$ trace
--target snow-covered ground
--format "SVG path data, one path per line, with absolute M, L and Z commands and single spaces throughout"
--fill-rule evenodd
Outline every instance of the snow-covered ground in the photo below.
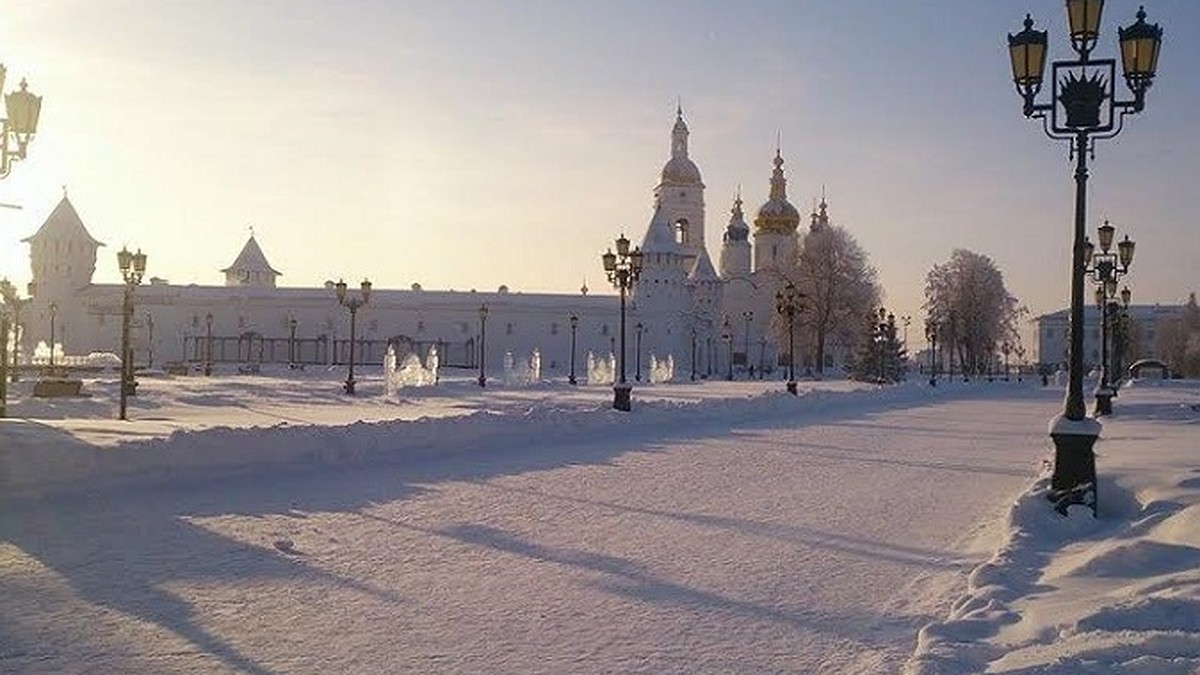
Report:
M 337 373 L 313 372 L 244 377 L 143 378 L 127 422 L 116 421 L 113 379 L 87 382 L 87 400 L 33 400 L 21 382 L 0 436 L 0 672 L 900 672 L 1196 672 L 1200 667 L 1200 474 L 1190 456 L 1200 449 L 1200 385 L 1172 383 L 1123 389 L 1100 444 L 1101 516 L 1057 517 L 1045 501 L 1046 424 L 1060 407 L 1061 391 L 1013 382 L 879 388 L 844 382 L 803 383 L 798 399 L 782 393 L 780 382 L 714 382 L 636 387 L 632 414 L 611 411 L 609 389 L 551 383 L 529 388 L 477 387 L 465 376 L 384 401 L 381 381 L 367 377 L 354 400 L 339 394 Z

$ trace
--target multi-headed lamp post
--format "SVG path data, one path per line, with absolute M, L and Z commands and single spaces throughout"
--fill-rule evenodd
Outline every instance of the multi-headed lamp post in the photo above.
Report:
M 625 339 L 626 335 L 626 295 L 633 287 L 640 275 L 643 265 L 643 255 L 638 246 L 630 250 L 630 242 L 623 234 L 615 241 L 616 249 L 615 253 L 610 249 L 602 255 L 602 263 L 608 279 L 619 291 L 620 303 L 620 322 L 619 379 L 614 385 L 614 409 L 625 411 L 631 410 L 631 388 L 626 379 Z
M 348 293 L 347 285 L 341 278 L 335 286 L 335 292 L 339 304 L 348 308 L 351 320 L 350 325 L 350 342 L 348 376 L 344 386 L 345 393 L 351 396 L 355 395 L 355 388 L 356 382 L 354 377 L 356 332 L 356 314 L 359 308 L 368 303 L 372 286 L 370 280 L 364 279 L 360 285 L 360 294 L 356 296 Z
M 794 367 L 795 359 L 795 351 L 794 328 L 796 316 L 803 310 L 805 294 L 799 291 L 792 282 L 788 282 L 776 294 L 776 309 L 779 315 L 786 319 L 788 332 L 788 362 L 786 390 L 796 396 L 798 393 Z
M 1098 37 L 1104 0 L 1066 0 L 1071 45 L 1078 59 L 1054 62 L 1051 67 L 1049 103 L 1038 103 L 1037 98 L 1043 86 L 1047 52 L 1047 31 L 1034 31 L 1032 18 L 1027 14 L 1023 31 L 1007 36 L 1014 83 L 1023 100 L 1024 116 L 1041 120 L 1048 137 L 1070 141 L 1070 155 L 1075 161 L 1075 212 L 1072 245 L 1069 363 L 1069 380 L 1063 413 L 1051 423 L 1051 435 L 1055 444 L 1055 462 L 1050 495 L 1064 514 L 1070 503 L 1089 503 L 1095 513 L 1095 461 L 1093 447 L 1100 430 L 1099 424 L 1087 417 L 1083 394 L 1083 327 L 1087 162 L 1097 139 L 1112 138 L 1121 131 L 1125 116 L 1143 111 L 1146 92 L 1154 80 L 1163 33 L 1159 25 L 1146 23 L 1144 9 L 1139 9 L 1134 24 L 1118 30 L 1125 82 L 1134 97 L 1130 100 L 1116 100 L 1116 60 L 1091 58 Z
M 37 130 L 42 97 L 34 95 L 28 91 L 26 81 L 22 78 L 19 91 L 4 94 L 7 117 L 0 121 L 0 178 L 6 177 L 10 172 L 14 161 L 25 159 L 28 144 Z M 6 68 L 0 63 L 0 92 L 3 91 L 6 75 Z
M 1098 229 L 1099 253 L 1091 240 L 1085 240 L 1084 252 L 1085 272 L 1096 285 L 1097 304 L 1100 314 L 1101 370 L 1095 394 L 1095 404 L 1094 413 L 1096 417 L 1113 414 L 1111 399 L 1116 395 L 1111 383 L 1109 350 L 1109 303 L 1116 301 L 1118 280 L 1128 273 L 1134 254 L 1135 244 L 1127 235 L 1116 246 L 1116 251 L 1112 251 L 1115 228 L 1106 220 Z
M 127 397 L 136 393 L 136 383 L 134 379 L 133 353 L 130 336 L 130 330 L 134 307 L 134 290 L 141 282 L 145 273 L 147 256 L 139 248 L 135 254 L 124 247 L 117 254 L 119 269 L 124 282 L 123 295 L 122 328 L 122 364 L 120 390 L 119 419 L 127 420 Z
M 477 379 L 478 386 L 485 387 L 487 382 L 485 361 L 486 357 L 486 324 L 489 312 L 488 304 L 482 304 L 478 310 L 480 325 L 479 369 L 479 373 Z

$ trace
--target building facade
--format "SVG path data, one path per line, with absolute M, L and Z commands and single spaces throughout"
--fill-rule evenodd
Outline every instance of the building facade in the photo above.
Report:
M 674 357 L 676 377 L 723 375 L 732 364 L 739 370 L 772 370 L 786 350 L 776 344 L 774 296 L 799 246 L 800 212 L 788 201 L 782 153 L 776 148 L 767 199 L 755 214 L 753 235 L 743 213 L 740 191 L 734 201 L 719 253 L 720 270 L 714 266 L 705 241 L 705 187 L 698 165 L 690 158 L 688 125 L 677 108 L 668 157 L 654 190 L 650 219 L 640 243 L 645 267 L 629 301 L 627 342 L 628 377 L 646 372 L 651 355 Z M 135 360 L 140 365 L 192 362 L 339 364 L 349 359 L 349 312 L 335 300 L 332 280 L 317 288 L 278 286 L 280 275 L 252 233 L 235 260 L 223 270 L 224 285 L 172 284 L 155 277 L 137 288 L 132 336 Z M 575 360 L 577 375 L 584 377 L 586 353 L 605 354 L 618 349 L 619 307 L 615 295 L 590 295 L 586 287 L 572 294 L 510 292 L 504 285 L 494 292 L 424 290 L 416 284 L 410 289 L 373 289 L 368 303 L 357 312 L 356 361 L 380 364 L 389 343 L 422 354 L 437 344 L 443 366 L 475 368 L 482 355 L 490 371 L 499 372 L 509 351 L 520 359 L 539 349 L 544 374 L 565 376 L 571 359 L 571 316 L 577 317 Z M 120 351 L 123 285 L 91 282 L 104 244 L 93 237 L 66 194 L 37 232 L 24 240 L 30 246 L 31 304 L 23 314 L 20 352 L 28 358 L 58 344 L 67 356 Z M 813 226 L 829 219 L 823 199 Z

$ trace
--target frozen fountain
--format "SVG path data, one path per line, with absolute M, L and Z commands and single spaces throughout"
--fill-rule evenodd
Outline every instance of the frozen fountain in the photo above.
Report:
M 400 388 L 432 386 L 438 383 L 438 376 L 439 360 L 436 345 L 431 346 L 423 366 L 416 352 L 409 352 L 398 367 L 394 344 L 389 346 L 384 358 L 385 396 L 394 397 Z
M 651 384 L 658 384 L 671 381 L 674 376 L 674 367 L 673 356 L 668 354 L 666 358 L 662 360 L 658 360 L 655 355 L 651 352 L 648 380 Z
M 534 349 L 528 362 L 517 365 L 514 356 L 510 350 L 506 352 L 504 358 L 504 381 L 507 386 L 525 386 L 540 383 L 541 379 L 541 361 L 540 350 Z
M 616 362 L 616 356 L 610 353 L 606 357 L 596 358 L 594 354 L 589 351 L 587 355 L 587 383 L 590 385 L 611 385 L 615 382 Z

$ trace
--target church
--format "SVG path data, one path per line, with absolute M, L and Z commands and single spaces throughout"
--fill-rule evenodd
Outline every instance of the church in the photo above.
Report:
M 774 297 L 800 244 L 800 212 L 788 201 L 783 154 L 776 148 L 768 197 L 748 226 L 740 193 L 733 202 L 715 267 L 705 241 L 705 188 L 699 168 L 689 155 L 689 127 L 677 108 L 668 157 L 653 192 L 653 211 L 640 245 L 645 266 L 633 289 L 627 317 L 627 374 L 632 381 L 647 372 L 651 355 L 674 359 L 676 379 L 718 377 L 731 371 L 773 373 L 786 357 L 787 345 L 779 345 Z M 350 352 L 350 314 L 337 301 L 332 280 L 317 288 L 280 286 L 280 275 L 253 234 L 224 270 L 224 285 L 173 284 L 154 276 L 137 288 L 131 338 L 137 367 L 212 361 L 219 368 L 247 364 L 280 363 L 331 365 L 346 363 Z M 591 295 L 585 286 L 577 294 L 513 292 L 503 285 L 493 292 L 425 290 L 416 284 L 407 289 L 371 289 L 369 302 L 356 312 L 355 362 L 380 365 L 389 345 L 423 355 L 436 344 L 443 367 L 478 369 L 481 357 L 491 375 L 499 374 L 508 353 L 520 360 L 539 350 L 544 377 L 566 377 L 573 357 L 577 375 L 584 380 L 587 354 L 605 355 L 618 349 L 619 307 L 616 295 Z M 123 285 L 92 283 L 102 243 L 92 236 L 66 194 L 35 234 L 28 237 L 32 275 L 29 305 L 23 309 L 19 351 L 26 364 L 38 345 L 56 344 L 67 357 L 120 352 Z M 823 199 L 812 225 L 828 224 L 827 206 Z

